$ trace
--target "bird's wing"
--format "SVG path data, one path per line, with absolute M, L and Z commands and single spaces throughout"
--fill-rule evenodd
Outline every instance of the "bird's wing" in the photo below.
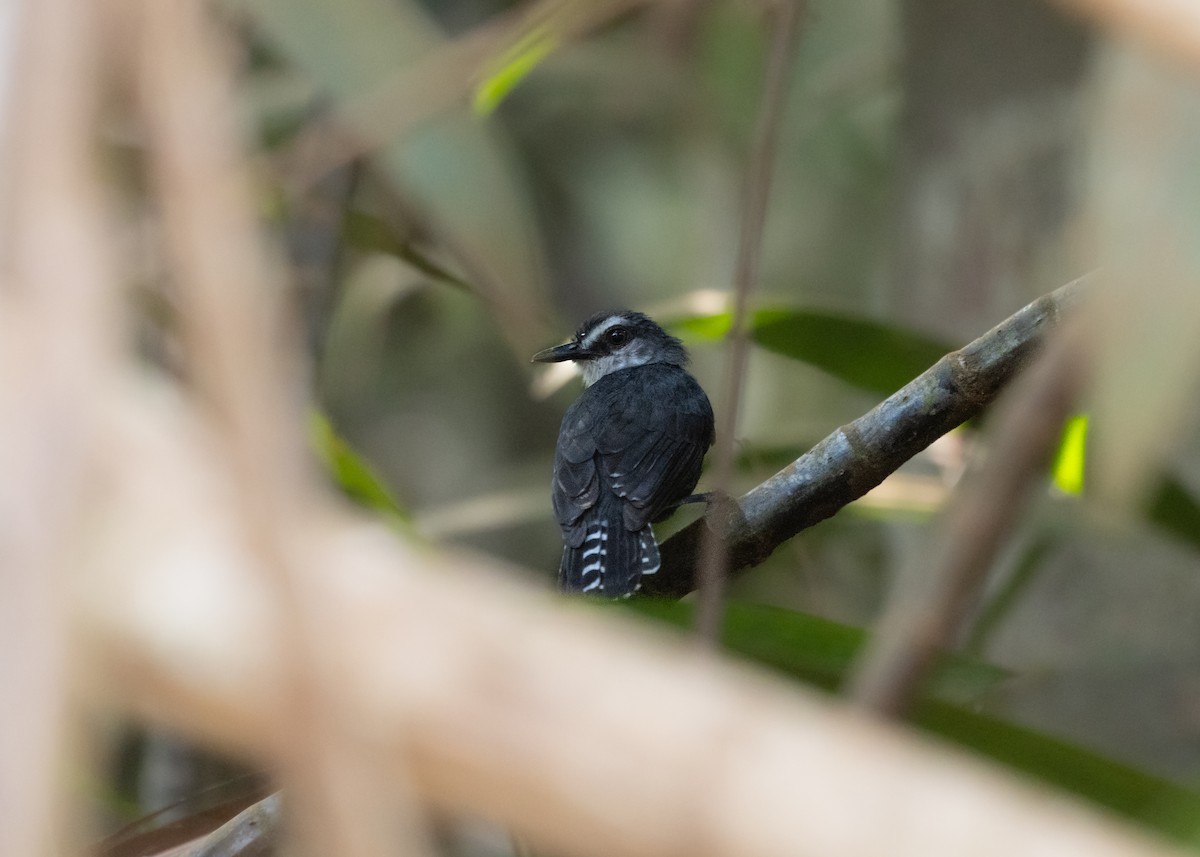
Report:
M 660 518 L 691 492 L 698 480 L 706 447 L 684 435 L 677 434 L 669 429 L 659 430 L 646 429 L 622 447 L 619 442 L 607 444 L 601 455 L 601 466 L 611 490 L 623 500 L 624 525 L 632 531 Z
M 638 369 L 631 377 L 619 372 L 605 377 L 584 392 L 564 416 L 556 453 L 552 496 L 556 515 L 568 546 L 579 547 L 585 535 L 582 520 L 586 512 L 598 503 L 604 490 L 620 499 L 624 526 L 634 532 L 663 516 L 694 489 L 706 450 L 712 444 L 713 420 L 711 408 L 699 385 L 681 369 Z
M 623 502 L 624 523 L 628 530 L 638 530 L 661 517 L 692 492 L 699 477 L 705 452 L 712 441 L 713 417 L 707 398 L 693 379 L 680 369 L 644 370 L 636 395 L 615 396 L 609 418 L 598 429 L 597 442 L 602 480 Z
M 585 397 L 581 396 L 566 412 L 558 440 L 553 473 L 552 501 L 556 517 L 563 530 L 565 542 L 571 547 L 579 547 L 585 537 L 581 521 L 586 511 L 594 506 L 599 498 L 600 482 L 596 461 L 597 452 L 594 433 L 594 416 L 589 408 L 581 405 Z

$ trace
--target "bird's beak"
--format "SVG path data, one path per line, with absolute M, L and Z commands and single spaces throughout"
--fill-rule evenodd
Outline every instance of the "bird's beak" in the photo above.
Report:
M 565 344 L 543 350 L 533 355 L 532 362 L 553 363 L 585 359 L 591 356 L 590 352 L 583 348 L 579 342 L 572 341 Z

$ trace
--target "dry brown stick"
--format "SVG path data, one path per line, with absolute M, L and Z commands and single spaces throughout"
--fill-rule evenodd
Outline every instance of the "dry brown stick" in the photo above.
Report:
M 581 857 L 705 855 L 712 857 L 837 854 L 846 857 L 1053 854 L 1057 857 L 1129 857 L 1173 853 L 1103 815 L 918 736 L 860 716 L 820 696 L 718 660 L 636 625 L 516 585 L 499 569 L 465 556 L 450 561 L 404 544 L 378 524 L 329 521 L 316 541 L 310 581 L 320 602 L 320 645 L 327 654 L 344 724 L 379 749 L 371 760 L 387 773 L 412 773 L 425 799 L 454 812 L 483 815 L 510 826 L 538 847 Z M 279 728 L 271 685 L 281 655 L 261 629 L 272 621 L 272 607 L 259 581 L 236 566 L 240 552 L 228 544 L 230 509 L 222 504 L 223 464 L 205 454 L 183 414 L 167 419 L 120 402 L 139 433 L 111 449 L 117 471 L 127 448 L 138 449 L 144 466 L 110 492 L 107 550 L 88 550 L 94 564 L 80 569 L 85 625 L 98 660 L 90 675 L 102 697 L 196 737 L 234 747 L 259 747 Z M 172 493 L 162 497 L 161 474 L 170 474 Z M 178 591 L 200 595 L 181 604 Z
M 168 3 L 146 0 L 140 4 L 141 42 L 138 80 L 174 271 L 180 283 L 188 367 L 213 416 L 232 469 L 241 530 L 279 605 L 276 627 L 283 656 L 274 683 L 277 727 L 263 739 L 280 759 L 289 787 L 300 843 L 312 853 L 337 853 L 358 857 L 393 852 L 398 841 L 414 853 L 422 850 L 415 814 L 406 836 L 395 840 L 396 792 L 375 780 L 365 750 L 341 728 L 326 688 L 325 665 L 313 631 L 314 605 L 301 582 L 308 557 L 308 532 L 321 508 L 304 436 L 304 401 L 296 345 L 291 339 L 277 263 L 269 256 L 253 213 L 255 209 L 235 121 L 232 73 L 201 3 L 191 0 Z
M 79 760 L 70 757 L 73 652 L 69 635 L 68 568 L 74 557 L 74 533 L 86 511 L 82 489 L 93 461 L 97 406 L 107 394 L 117 350 L 116 288 L 103 200 L 93 149 L 104 82 L 102 4 L 91 0 L 33 0 L 7 7 L 4 47 L 13 79 L 6 82 L 0 272 L 0 567 L 0 773 L 0 854 L 45 855 L 77 850 L 65 810 L 68 774 L 79 775 Z
M 857 704 L 887 716 L 903 716 L 933 667 L 937 654 L 951 643 L 969 611 L 974 608 L 1005 537 L 1017 523 L 1035 487 L 1041 483 L 1045 467 L 1061 435 L 1061 430 L 1080 394 L 1085 379 L 1084 350 L 1078 323 L 1060 331 L 1037 363 L 1013 387 L 997 414 L 990 436 L 993 441 L 982 464 L 971 468 L 951 497 L 930 549 L 913 560 L 922 573 L 902 575 L 901 581 L 912 581 L 911 588 L 900 593 L 887 611 L 872 641 L 847 679 L 847 694 Z
M 716 524 L 705 529 L 698 565 L 699 596 L 696 613 L 696 632 L 702 642 L 715 647 L 720 637 L 729 560 L 724 531 L 728 512 L 724 507 L 732 477 L 736 433 L 750 345 L 748 310 L 750 292 L 757 286 L 763 237 L 775 158 L 803 7 L 802 0 L 780 0 L 771 9 L 767 19 L 772 35 L 764 75 L 764 83 L 746 177 L 734 281 L 734 296 L 725 375 L 717 410 L 720 414 L 710 488 L 716 494 Z
M 935 439 L 980 414 L 1039 349 L 1047 331 L 1055 327 L 1061 315 L 1078 301 L 1087 284 L 1081 279 L 1036 300 L 970 344 L 950 354 L 862 417 L 836 430 L 807 453 L 738 500 L 740 514 L 728 537 L 732 570 L 755 566 L 795 534 L 828 518 L 870 490 Z M 663 543 L 663 569 L 643 582 L 643 591 L 650 596 L 681 597 L 694 589 L 696 565 L 704 524 L 696 521 Z

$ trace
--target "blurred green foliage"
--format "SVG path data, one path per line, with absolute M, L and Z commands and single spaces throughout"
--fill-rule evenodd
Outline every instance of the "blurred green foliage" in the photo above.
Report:
M 320 413 L 313 413 L 310 418 L 310 436 L 313 448 L 341 491 L 351 500 L 396 523 L 408 522 L 408 514 L 397 502 L 383 483 L 363 460 L 335 431 L 327 418 Z
M 819 687 L 834 689 L 841 683 L 868 638 L 863 630 L 804 612 L 743 602 L 733 602 L 726 607 L 721 638 L 723 647 L 758 664 Z M 935 698 L 966 704 L 973 702 L 1009 675 L 1005 669 L 964 657 L 948 655 L 930 681 L 928 693 Z M 635 614 L 689 630 L 694 624 L 694 604 L 687 602 L 640 598 L 621 603 Z
M 859 317 L 796 309 L 764 308 L 753 312 L 748 323 L 749 335 L 756 344 L 772 352 L 805 362 L 857 387 L 886 396 L 891 394 L 923 372 L 955 347 L 900 328 Z M 730 312 L 713 315 L 688 317 L 672 322 L 671 327 L 690 341 L 718 341 L 728 335 L 733 320 Z
M 1069 419 L 1063 431 L 1063 436 L 1052 466 L 1054 484 L 1064 493 L 1078 495 L 1084 491 L 1086 460 L 1086 444 L 1089 421 L 1087 415 L 1076 415 Z
M 1200 791 L 1185 788 L 1051 736 L 980 713 L 978 704 L 1010 673 L 991 665 L 959 656 L 945 657 L 918 703 L 913 721 L 926 731 L 1042 781 L 1063 788 L 1179 840 L 1192 842 L 1198 827 L 1193 819 L 1200 816 Z M 759 665 L 831 692 L 839 687 L 868 637 L 865 631 L 800 612 L 734 601 L 727 606 L 721 638 L 722 647 Z M 621 605 L 640 616 L 688 630 L 694 625 L 694 607 L 689 603 L 636 599 Z

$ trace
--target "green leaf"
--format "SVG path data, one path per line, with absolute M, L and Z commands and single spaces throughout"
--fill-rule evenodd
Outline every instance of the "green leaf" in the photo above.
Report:
M 1067 420 L 1052 469 L 1053 483 L 1066 494 L 1079 495 L 1083 492 L 1086 458 L 1086 446 L 1089 422 L 1087 415 L 1076 415 Z
M 1002 669 L 968 658 L 947 654 L 914 713 L 914 724 L 926 731 L 1035 778 L 1089 800 L 1176 839 L 1195 843 L 1200 832 L 1200 792 L 1179 786 L 1070 743 L 962 706 L 1009 675 Z M 868 635 L 862 630 L 793 611 L 732 602 L 727 609 L 722 641 L 727 650 L 759 664 L 829 691 L 838 688 Z M 693 606 L 677 602 L 635 598 L 620 605 L 645 617 L 688 629 L 692 625 Z
M 937 701 L 927 701 L 918 705 L 914 719 L 916 725 L 936 735 L 1045 782 L 1082 797 L 1179 840 L 1195 842 L 1198 826 L 1195 819 L 1200 816 L 1200 793 L 1174 784 L 1065 741 L 989 716 Z
M 889 395 L 926 370 L 954 348 L 946 343 L 879 322 L 831 313 L 785 308 L 764 308 L 753 312 L 750 322 L 750 338 L 762 348 L 812 365 L 850 384 L 875 393 Z M 731 313 L 725 312 L 709 315 L 684 317 L 670 321 L 668 326 L 677 335 L 691 343 L 716 341 L 727 336 L 731 327 Z
M 476 113 L 483 116 L 491 114 L 511 91 L 559 46 L 560 40 L 547 26 L 543 25 L 533 29 L 500 56 L 475 90 L 472 101 Z
M 831 688 L 837 685 L 855 659 L 867 636 L 863 630 L 804 613 L 776 607 L 735 602 L 727 605 L 722 636 L 723 647 L 755 662 L 808 682 Z M 966 702 L 973 700 L 1008 676 L 1006 671 L 993 665 L 955 655 L 946 655 L 930 683 L 930 692 L 942 698 Z M 623 603 L 641 615 L 684 628 L 692 626 L 693 604 L 675 601 L 639 598 Z
M 754 315 L 751 338 L 766 350 L 809 363 L 853 385 L 872 392 L 888 395 L 898 389 L 934 364 L 954 347 L 899 328 L 864 319 L 822 312 L 774 309 L 757 311 Z
M 1176 479 L 1166 477 L 1152 496 L 1146 511 L 1147 519 L 1168 534 L 1196 548 L 1200 548 L 1200 506 L 1190 491 Z
M 310 418 L 310 437 L 313 448 L 338 486 L 347 497 L 360 505 L 378 512 L 396 523 L 405 523 L 411 518 L 395 499 L 369 466 L 336 432 L 326 417 L 314 411 Z
M 731 328 L 732 317 L 730 312 L 723 312 L 719 314 L 691 316 L 670 320 L 665 324 L 668 330 L 690 344 L 698 342 L 712 342 L 720 340 L 727 336 Z

